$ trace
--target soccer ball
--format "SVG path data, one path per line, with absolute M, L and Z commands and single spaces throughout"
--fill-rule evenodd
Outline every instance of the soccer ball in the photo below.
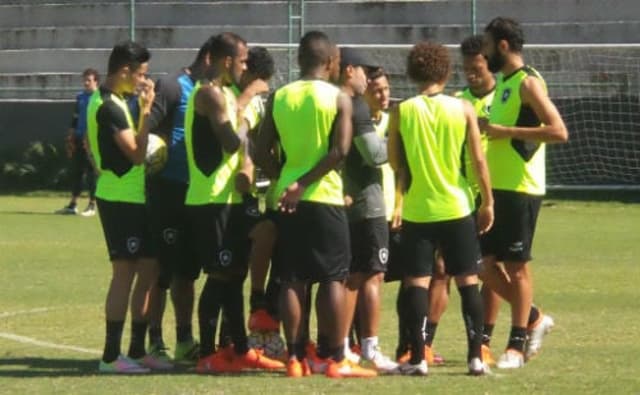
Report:
M 168 157 L 168 150 L 165 141 L 159 136 L 155 134 L 148 134 L 148 141 L 145 159 L 145 171 L 147 175 L 152 175 L 160 171 L 164 166 Z
M 281 360 L 284 358 L 286 349 L 285 343 L 284 341 L 278 332 L 264 332 L 263 335 L 263 349 L 266 356 L 270 358 L 275 359 Z

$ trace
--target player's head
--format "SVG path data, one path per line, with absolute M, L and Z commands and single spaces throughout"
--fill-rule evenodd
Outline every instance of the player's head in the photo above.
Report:
M 371 69 L 368 74 L 368 85 L 364 96 L 370 108 L 372 113 L 377 113 L 380 111 L 385 111 L 389 108 L 390 96 L 390 88 L 388 75 L 383 68 L 379 68 Z
M 207 77 L 219 77 L 223 85 L 229 85 L 234 84 L 239 86 L 243 74 L 247 68 L 248 48 L 245 40 L 235 33 L 227 32 L 211 37 L 208 50 L 210 61 L 210 66 Z
M 445 84 L 449 77 L 451 69 L 450 57 L 449 52 L 446 47 L 435 43 L 425 41 L 417 44 L 412 48 L 407 58 L 407 75 L 415 82 L 421 85 L 430 84 Z
M 495 73 L 501 70 L 506 62 L 506 57 L 511 53 L 519 54 L 522 50 L 524 42 L 524 34 L 518 22 L 512 19 L 503 17 L 497 17 L 490 22 L 485 29 L 483 51 L 484 55 L 487 57 L 489 70 Z
M 340 82 L 343 87 L 347 87 L 353 91 L 356 95 L 363 95 L 367 88 L 367 74 L 369 69 L 377 67 L 371 65 L 371 62 L 367 61 L 363 53 L 356 49 L 348 47 L 340 47 Z
M 310 31 L 302 37 L 299 44 L 298 57 L 298 62 L 300 70 L 302 76 L 317 72 L 323 77 L 329 79 L 335 66 L 336 58 L 335 60 L 333 45 L 326 34 L 318 31 Z
M 94 91 L 97 87 L 99 82 L 99 75 L 96 69 L 91 68 L 87 68 L 82 72 L 83 86 L 85 91 L 90 92 Z
M 119 93 L 134 93 L 137 87 L 146 79 L 146 75 L 149 69 L 149 61 L 151 56 L 148 50 L 138 43 L 131 41 L 125 41 L 115 45 L 111 52 L 108 62 L 108 76 L 113 79 Z
M 483 35 L 475 35 L 467 38 L 462 42 L 460 46 L 463 62 L 463 70 L 468 86 L 472 89 L 480 89 L 486 85 L 489 81 L 493 82 L 493 76 L 489 70 L 488 67 L 487 61 L 482 52 L 483 42 Z
M 241 79 L 241 83 L 239 87 L 243 89 L 253 81 L 257 79 L 261 79 L 267 82 L 272 78 L 275 70 L 273 57 L 265 47 L 253 47 L 248 51 L 247 68 Z

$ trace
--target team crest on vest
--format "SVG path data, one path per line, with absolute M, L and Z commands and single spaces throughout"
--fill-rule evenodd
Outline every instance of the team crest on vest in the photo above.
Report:
M 167 228 L 163 230 L 163 238 L 165 242 L 169 245 L 171 245 L 175 244 L 178 236 L 178 232 L 177 229 L 173 228 Z
M 231 264 L 232 260 L 232 253 L 229 249 L 225 249 L 221 251 L 220 250 L 218 258 L 220 266 L 224 267 L 228 267 Z
M 508 88 L 503 91 L 501 99 L 503 103 L 507 101 L 509 98 L 511 94 L 511 90 L 512 89 Z
M 388 262 L 389 254 L 389 252 L 387 248 L 381 248 L 378 253 L 380 262 L 384 265 Z
M 129 253 L 134 254 L 139 250 L 140 244 L 141 243 L 140 238 L 136 237 L 129 237 L 127 240 L 126 245 L 127 243 L 127 249 Z

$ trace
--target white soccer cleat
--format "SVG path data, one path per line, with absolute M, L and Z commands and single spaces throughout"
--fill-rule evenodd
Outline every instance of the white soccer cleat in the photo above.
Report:
M 349 349 L 350 348 L 345 348 L 344 353 L 344 357 L 348 359 L 351 362 L 355 364 L 358 364 L 360 361 L 360 356 L 354 352 Z
M 363 355 L 362 359 L 362 363 L 364 366 L 373 368 L 379 372 L 385 374 L 395 374 L 399 373 L 399 364 L 383 354 L 377 346 L 373 356 L 370 360 Z
M 528 340 L 526 348 L 525 356 L 527 360 L 532 358 L 539 353 L 545 335 L 550 332 L 555 324 L 553 318 L 547 315 L 543 315 L 537 324 L 529 331 L 528 336 Z
M 489 366 L 478 358 L 477 356 L 470 361 L 468 363 L 468 373 L 471 375 L 478 376 L 491 373 Z
M 415 365 L 408 362 L 399 365 L 398 369 L 401 374 L 405 375 L 409 375 L 426 376 L 428 373 L 428 366 L 426 360 L 422 360 L 421 362 Z
M 99 373 L 120 374 L 136 374 L 149 373 L 150 369 L 142 366 L 134 360 L 120 354 L 117 359 L 113 361 L 108 363 L 101 360 L 99 364 Z
M 516 350 L 512 349 L 507 349 L 499 358 L 495 366 L 500 369 L 513 369 L 520 368 L 524 366 L 524 357 L 522 353 Z

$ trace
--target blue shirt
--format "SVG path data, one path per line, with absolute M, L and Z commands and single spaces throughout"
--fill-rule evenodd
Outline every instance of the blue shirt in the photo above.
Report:
M 75 110 L 72 122 L 72 127 L 74 130 L 74 135 L 76 138 L 81 139 L 85 136 L 87 129 L 87 109 L 90 97 L 94 92 L 89 92 L 83 91 L 76 96 Z

